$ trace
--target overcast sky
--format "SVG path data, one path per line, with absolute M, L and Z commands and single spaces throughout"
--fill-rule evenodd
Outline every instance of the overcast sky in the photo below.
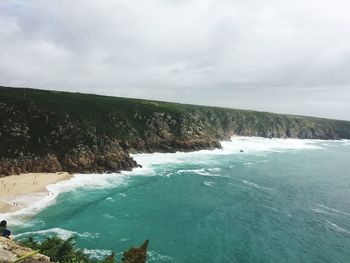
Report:
M 0 85 L 19 86 L 142 98 L 288 113 L 319 116 L 350 120 L 350 0 L 145 0 L 141 1 L 125 0 L 0 0 Z

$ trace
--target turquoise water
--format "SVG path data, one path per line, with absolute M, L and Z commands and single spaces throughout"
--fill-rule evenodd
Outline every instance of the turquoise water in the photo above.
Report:
M 94 256 L 107 255 L 111 250 L 119 252 L 140 244 L 146 239 L 150 240 L 149 262 L 207 263 L 222 262 L 350 262 L 350 141 L 335 142 L 244 138 L 236 138 L 232 142 L 224 143 L 224 150 L 208 151 L 193 153 L 138 155 L 134 158 L 145 167 L 128 173 L 105 175 L 80 175 L 64 187 L 66 191 L 61 193 L 53 204 L 35 215 L 30 221 L 15 228 L 17 240 L 32 235 L 39 238 L 49 235 L 58 235 L 62 237 L 76 236 L 77 246 Z

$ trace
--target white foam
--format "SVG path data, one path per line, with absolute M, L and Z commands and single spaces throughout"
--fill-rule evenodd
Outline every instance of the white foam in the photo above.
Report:
M 222 146 L 222 149 L 208 150 L 204 150 L 192 152 L 160 153 L 134 154 L 131 155 L 137 162 L 144 167 L 135 169 L 131 172 L 123 172 L 123 174 L 142 175 L 159 175 L 154 171 L 154 166 L 161 164 L 176 164 L 187 163 L 190 161 L 196 161 L 196 163 L 203 161 L 203 155 L 233 155 L 256 154 L 275 152 L 302 150 L 309 150 L 322 149 L 322 140 L 283 139 L 275 138 L 271 139 L 256 137 L 232 137 L 231 141 L 225 141 L 221 142 Z M 202 169 L 184 170 L 180 170 L 176 173 L 194 172 L 203 175 L 210 176 L 212 172 L 218 172 L 220 168 L 211 168 L 206 171 Z M 244 165 L 254 165 L 254 163 L 247 163 Z M 232 169 L 234 166 L 230 166 Z M 168 174 L 169 177 L 172 174 Z
M 88 254 L 91 258 L 96 259 L 103 259 L 111 255 L 112 253 L 112 251 L 111 250 L 101 249 L 83 249 L 83 253 Z
M 120 239 L 119 240 L 119 241 L 124 242 L 130 241 L 132 239 L 128 238 L 122 238 Z
M 332 212 L 333 213 L 340 214 L 346 216 L 350 216 L 350 213 L 349 213 L 342 211 L 336 210 L 338 209 L 328 207 L 322 204 L 319 204 L 318 206 L 323 208 L 328 211 L 328 213 Z
M 0 217 L 6 220 L 10 220 L 12 225 L 20 225 L 25 224 L 23 220 L 32 216 L 39 211 L 45 207 L 53 203 L 58 193 L 51 193 L 43 192 L 41 193 L 36 193 L 21 195 L 11 199 L 11 202 L 15 202 L 19 204 L 19 207 L 22 207 L 22 209 L 12 212 L 4 213 L 0 213 Z
M 330 145 L 328 146 L 350 146 L 350 139 L 343 139 L 339 140 L 331 140 L 324 142 Z
M 204 150 L 192 152 L 161 153 L 132 154 L 132 157 L 144 167 L 139 171 L 143 173 L 146 171 L 152 174 L 154 172 L 152 165 L 171 163 L 185 163 L 191 160 L 201 161 L 203 155 L 226 155 L 249 154 L 258 154 L 272 152 L 279 152 L 295 150 L 314 150 L 323 148 L 322 144 L 323 140 L 293 139 L 286 139 L 274 138 L 270 139 L 257 137 L 241 137 L 235 136 L 229 141 L 221 141 L 222 149 L 208 150 Z
M 209 168 L 208 171 L 213 172 L 217 172 L 221 171 L 221 168 L 216 167 L 214 168 Z
M 213 187 L 215 184 L 215 182 L 209 181 L 204 181 L 203 184 L 209 187 Z
M 148 258 L 148 262 L 157 261 L 173 261 L 173 258 L 169 256 L 165 255 L 163 255 L 154 251 L 149 251 L 147 252 Z
M 203 176 L 211 176 L 215 177 L 220 176 L 219 174 L 215 173 L 210 173 L 214 171 L 210 169 L 201 168 L 203 169 L 181 169 L 176 172 L 178 174 L 189 173 L 193 173 Z M 216 171 L 218 170 L 213 170 Z
M 121 174 L 115 173 L 110 174 L 75 174 L 74 177 L 69 180 L 59 182 L 59 183 L 49 185 L 46 187 L 49 192 L 58 193 L 69 191 L 73 190 L 80 187 L 84 187 L 84 189 L 89 188 L 99 189 L 100 188 L 114 188 L 115 186 L 124 184 L 126 181 L 126 177 Z
M 200 169 L 192 169 L 178 170 L 177 172 L 178 174 L 187 173 L 195 173 L 199 175 L 206 176 L 210 176 L 210 173 L 206 172 L 204 168 Z
M 192 153 L 178 152 L 176 153 L 155 153 L 135 154 L 131 154 L 131 155 L 138 163 L 142 165 L 144 169 L 148 170 L 150 164 L 154 165 L 158 164 L 171 163 L 182 163 L 187 155 Z
M 311 210 L 317 213 L 326 214 L 333 214 L 331 213 L 319 208 L 312 208 Z
M 127 176 L 120 174 L 76 174 L 70 179 L 46 186 L 47 192 L 27 194 L 18 196 L 7 201 L 19 203 L 19 207 L 23 207 L 22 209 L 12 212 L 0 214 L 0 218 L 7 220 L 10 220 L 12 225 L 20 225 L 25 224 L 26 220 L 46 207 L 54 204 L 57 196 L 61 193 L 74 190 L 81 187 L 85 188 L 112 188 L 125 183 Z
M 336 224 L 331 222 L 327 220 L 326 220 L 329 225 L 332 226 L 332 227 L 335 231 L 343 233 L 350 234 L 350 231 L 337 225 Z
M 253 182 L 248 181 L 246 180 L 242 180 L 243 183 L 250 186 L 254 187 L 258 189 L 270 191 L 274 191 L 274 189 L 266 187 L 261 186 Z
M 57 236 L 61 238 L 66 240 L 72 236 L 76 236 L 86 238 L 98 238 L 99 235 L 96 233 L 87 233 L 89 232 L 80 233 L 73 231 L 68 230 L 60 228 L 52 228 L 50 229 L 42 230 L 25 232 L 20 234 L 14 235 L 14 238 L 20 238 L 30 236 L 37 234 L 45 236 Z
M 232 137 L 231 141 L 226 141 L 221 143 L 223 147 L 223 151 L 226 153 L 242 153 L 240 154 L 248 153 L 271 152 L 280 152 L 290 150 L 321 149 L 320 140 L 311 140 L 293 139 L 289 139 L 274 138 L 270 139 L 257 137 Z

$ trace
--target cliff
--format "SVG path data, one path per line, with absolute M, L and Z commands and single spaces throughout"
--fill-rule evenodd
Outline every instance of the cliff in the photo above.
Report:
M 7 263 L 14 262 L 20 258 L 31 253 L 31 252 L 35 252 L 32 249 L 18 245 L 15 242 L 3 237 L 0 237 L 0 263 Z M 41 254 L 36 254 L 32 256 L 31 256 L 26 259 L 21 261 L 23 263 L 34 263 L 51 262 L 49 257 L 46 256 Z
M 129 170 L 138 165 L 128 153 L 143 152 L 169 152 L 219 148 L 219 140 L 229 139 L 231 135 L 313 139 L 335 139 L 350 138 L 350 122 L 318 118 L 277 114 L 262 112 L 181 104 L 154 101 L 63 92 L 18 88 L 0 87 L 0 175 L 18 174 L 22 172 L 52 172 L 63 171 L 84 173 L 99 172 L 116 172 L 122 170 Z

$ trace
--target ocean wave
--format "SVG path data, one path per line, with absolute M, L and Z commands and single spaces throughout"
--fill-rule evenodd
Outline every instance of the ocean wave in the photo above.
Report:
M 106 213 L 105 215 L 104 213 L 102 217 L 108 219 L 113 219 L 116 217 L 110 214 Z
M 113 252 L 112 250 L 102 249 L 85 249 L 87 248 L 83 249 L 83 252 L 89 255 L 92 259 L 96 259 L 100 260 L 105 258 L 112 254 Z M 173 260 L 172 257 L 165 255 L 163 255 L 154 251 L 147 251 L 147 254 L 148 258 L 147 262 L 158 261 L 171 261 Z M 125 242 L 131 240 L 129 239 L 122 239 L 119 241 Z M 117 253 L 114 254 L 118 255 L 122 255 L 123 253 L 124 252 L 121 252 Z
M 332 228 L 334 230 L 338 232 L 349 234 L 350 234 L 350 231 L 337 225 L 337 224 L 331 222 L 327 220 L 326 221 Z
M 212 173 L 208 172 L 211 170 L 203 168 L 202 168 L 200 169 L 181 169 L 176 172 L 178 174 L 189 173 L 193 173 L 203 176 L 207 176 L 218 177 L 221 175 L 216 173 Z
M 350 139 L 340 139 L 342 140 L 333 141 L 329 141 L 334 143 L 336 144 L 339 144 L 339 142 L 341 146 L 350 146 Z
M 13 225 L 19 226 L 43 209 L 55 203 L 56 199 L 61 193 L 76 190 L 80 188 L 89 189 L 99 189 L 112 188 L 126 184 L 128 176 L 120 174 L 75 174 L 71 179 L 58 182 L 54 184 L 50 184 L 46 186 L 47 192 L 34 193 L 16 196 L 6 201 L 13 203 L 14 202 L 19 203 L 19 207 L 24 207 L 16 211 L 5 213 L 0 213 L 0 217 L 11 221 Z
M 137 162 L 148 169 L 150 165 L 162 164 L 167 163 L 183 163 L 185 160 L 187 155 L 192 153 L 190 152 L 179 152 L 175 153 L 151 153 L 131 154 L 131 155 Z
M 207 170 L 211 172 L 220 172 L 221 170 L 221 168 L 217 167 L 213 168 L 208 168 Z
M 318 204 L 318 206 L 323 208 L 324 209 L 328 211 L 328 213 L 332 212 L 334 215 L 334 213 L 336 214 L 340 214 L 344 216 L 350 216 L 350 213 L 349 213 L 335 209 L 336 208 L 331 208 L 326 206 L 322 204 Z
M 149 251 L 147 252 L 148 258 L 148 262 L 157 261 L 173 261 L 173 258 L 169 256 L 165 255 L 163 255 L 154 251 Z
M 121 174 L 115 173 L 109 174 L 75 174 L 74 177 L 69 180 L 59 182 L 55 184 L 49 185 L 46 187 L 49 192 L 58 193 L 74 190 L 81 187 L 84 187 L 84 189 L 91 188 L 97 189 L 102 188 L 113 188 L 125 184 L 127 178 Z
M 11 198 L 11 202 L 15 202 L 18 203 L 19 207 L 23 207 L 21 209 L 16 211 L 5 213 L 0 214 L 0 217 L 11 221 L 13 225 L 19 226 L 20 225 L 24 225 L 27 219 L 31 217 L 40 211 L 44 208 L 54 203 L 58 193 L 51 192 L 47 193 L 46 191 L 41 193 L 36 193 L 20 195 L 13 198 Z
M 215 182 L 209 181 L 204 181 L 203 184 L 209 187 L 213 187 L 215 184 Z
M 200 169 L 189 169 L 179 170 L 176 172 L 177 174 L 190 173 L 195 173 L 199 175 L 206 176 L 210 176 L 210 173 L 206 172 L 204 168 Z
M 319 208 L 312 208 L 311 210 L 316 213 L 327 214 L 334 214 L 332 213 L 331 213 Z
M 247 185 L 251 186 L 258 189 L 270 191 L 275 191 L 274 189 L 266 187 L 261 186 L 253 182 L 245 180 L 242 180 L 243 183 Z
M 20 239 L 24 237 L 35 235 L 52 236 L 58 236 L 58 237 L 66 240 L 72 236 L 77 236 L 83 238 L 98 238 L 99 235 L 96 233 L 91 233 L 87 232 L 81 233 L 60 228 L 51 228 L 51 229 L 32 231 L 22 233 L 15 235 L 14 236 L 15 239 L 19 238 Z
M 156 173 L 152 165 L 157 163 L 152 163 L 154 164 L 150 165 L 146 163 L 148 162 L 144 163 L 137 161 L 140 164 L 142 164 L 142 167 L 133 168 L 133 170 L 129 171 L 121 171 L 119 174 L 123 176 L 135 176 L 139 175 L 146 176 L 152 176 L 156 174 Z M 146 154 L 149 155 L 155 154 L 157 153 L 153 153 L 151 154 Z M 141 153 L 140 155 L 142 155 Z M 160 161 L 159 163 L 161 163 Z M 134 158 L 135 160 L 135 157 Z
M 241 137 L 235 136 L 229 141 L 221 141 L 222 149 L 208 150 L 203 150 L 192 152 L 160 153 L 131 154 L 131 156 L 144 168 L 138 168 L 128 172 L 122 172 L 122 174 L 133 175 L 144 175 L 158 176 L 161 175 L 154 170 L 157 165 L 162 164 L 200 163 L 203 162 L 203 156 L 218 155 L 244 155 L 245 153 L 258 155 L 273 152 L 280 152 L 302 150 L 311 150 L 323 148 L 322 144 L 323 140 L 293 139 L 285 139 L 275 138 L 271 139 L 256 137 Z M 178 174 L 189 172 L 196 173 L 205 176 L 220 176 L 217 174 L 221 168 L 217 167 L 215 168 L 184 170 L 178 170 Z M 251 162 L 246 162 L 244 165 L 251 166 L 256 164 Z M 164 176 L 170 177 L 173 173 L 168 173 Z M 230 165 L 231 170 L 235 165 Z M 261 162 L 268 162 L 266 159 Z
M 285 139 L 275 138 L 271 139 L 256 137 L 241 137 L 235 136 L 229 141 L 221 141 L 222 149 L 208 150 L 203 150 L 191 152 L 161 153 L 156 153 L 134 154 L 131 155 L 137 162 L 143 166 L 140 171 L 140 174 L 146 173 L 150 174 L 154 174 L 153 165 L 164 164 L 168 163 L 173 164 L 186 163 L 193 160 L 200 161 L 203 155 L 233 155 L 249 153 L 250 154 L 258 154 L 272 152 L 280 152 L 292 150 L 306 150 L 319 149 L 324 148 L 320 142 L 325 142 L 321 140 L 297 139 Z M 136 174 L 136 169 L 128 173 Z
M 254 154 L 266 152 L 281 152 L 290 150 L 321 149 L 320 140 L 315 140 L 289 139 L 274 138 L 270 139 L 257 137 L 233 137 L 230 141 L 221 143 L 223 147 L 223 151 L 227 153 L 239 153 L 243 154 L 245 153 Z
M 91 258 L 95 259 L 99 259 L 100 260 L 105 258 L 109 256 L 113 253 L 113 251 L 105 249 L 85 249 L 87 248 L 83 249 L 83 253 L 88 254 Z

